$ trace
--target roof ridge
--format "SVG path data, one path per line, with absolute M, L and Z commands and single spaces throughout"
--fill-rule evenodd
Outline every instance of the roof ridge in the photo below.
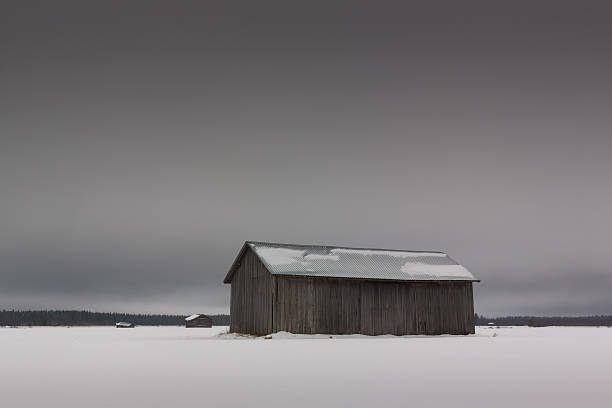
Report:
M 359 250 L 382 251 L 404 252 L 425 253 L 435 253 L 444 254 L 448 256 L 445 251 L 429 250 L 415 250 L 397 249 L 379 248 L 355 247 L 343 246 L 327 245 L 305 244 L 284 243 L 280 243 L 261 241 L 256 241 L 248 240 L 244 243 L 251 245 L 261 245 L 278 246 L 299 247 L 316 248 L 329 249 L 340 249 Z

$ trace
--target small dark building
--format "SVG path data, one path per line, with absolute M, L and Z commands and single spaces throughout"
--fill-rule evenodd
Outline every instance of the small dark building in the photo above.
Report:
M 223 282 L 231 285 L 230 331 L 258 335 L 281 331 L 296 333 L 361 334 L 371 335 L 388 334 L 400 335 L 413 334 L 474 334 L 474 316 L 472 282 L 479 282 L 469 271 L 444 253 L 428 251 L 408 251 L 248 242 L 243 245 Z
M 212 327 L 212 320 L 210 317 L 203 314 L 195 314 L 188 316 L 185 320 L 185 328 L 208 328 Z

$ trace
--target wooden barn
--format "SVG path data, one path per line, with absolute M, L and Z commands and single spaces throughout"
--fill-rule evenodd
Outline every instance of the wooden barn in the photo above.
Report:
M 231 284 L 230 332 L 262 335 L 275 332 L 345 334 L 359 333 L 369 335 L 392 334 L 396 335 L 417 334 L 474 334 L 474 316 L 472 282 L 479 282 L 469 271 L 444 253 L 428 251 L 409 251 L 268 243 L 248 241 L 244 244 L 226 276 L 223 283 Z
M 212 320 L 210 317 L 203 314 L 193 314 L 185 318 L 185 324 L 186 328 L 208 328 L 212 327 Z

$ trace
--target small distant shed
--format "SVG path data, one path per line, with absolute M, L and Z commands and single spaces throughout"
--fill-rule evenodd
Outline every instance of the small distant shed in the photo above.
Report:
M 208 328 L 212 327 L 212 320 L 210 317 L 203 314 L 193 314 L 185 318 L 185 322 L 186 328 L 197 328 L 195 327 L 204 328 Z
M 134 328 L 134 324 L 129 322 L 117 322 L 116 324 L 116 328 Z

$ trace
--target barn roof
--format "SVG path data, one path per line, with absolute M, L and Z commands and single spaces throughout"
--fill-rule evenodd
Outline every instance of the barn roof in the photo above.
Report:
M 242 257 L 248 248 L 252 249 L 271 274 L 278 275 L 364 279 L 373 279 L 403 281 L 478 281 L 467 269 L 442 252 L 339 247 L 333 246 L 301 245 L 246 241 L 223 282 L 230 283 L 235 270 L 239 265 Z
M 193 314 L 184 319 L 187 321 L 189 321 L 202 317 L 207 317 L 206 315 L 202 314 Z

